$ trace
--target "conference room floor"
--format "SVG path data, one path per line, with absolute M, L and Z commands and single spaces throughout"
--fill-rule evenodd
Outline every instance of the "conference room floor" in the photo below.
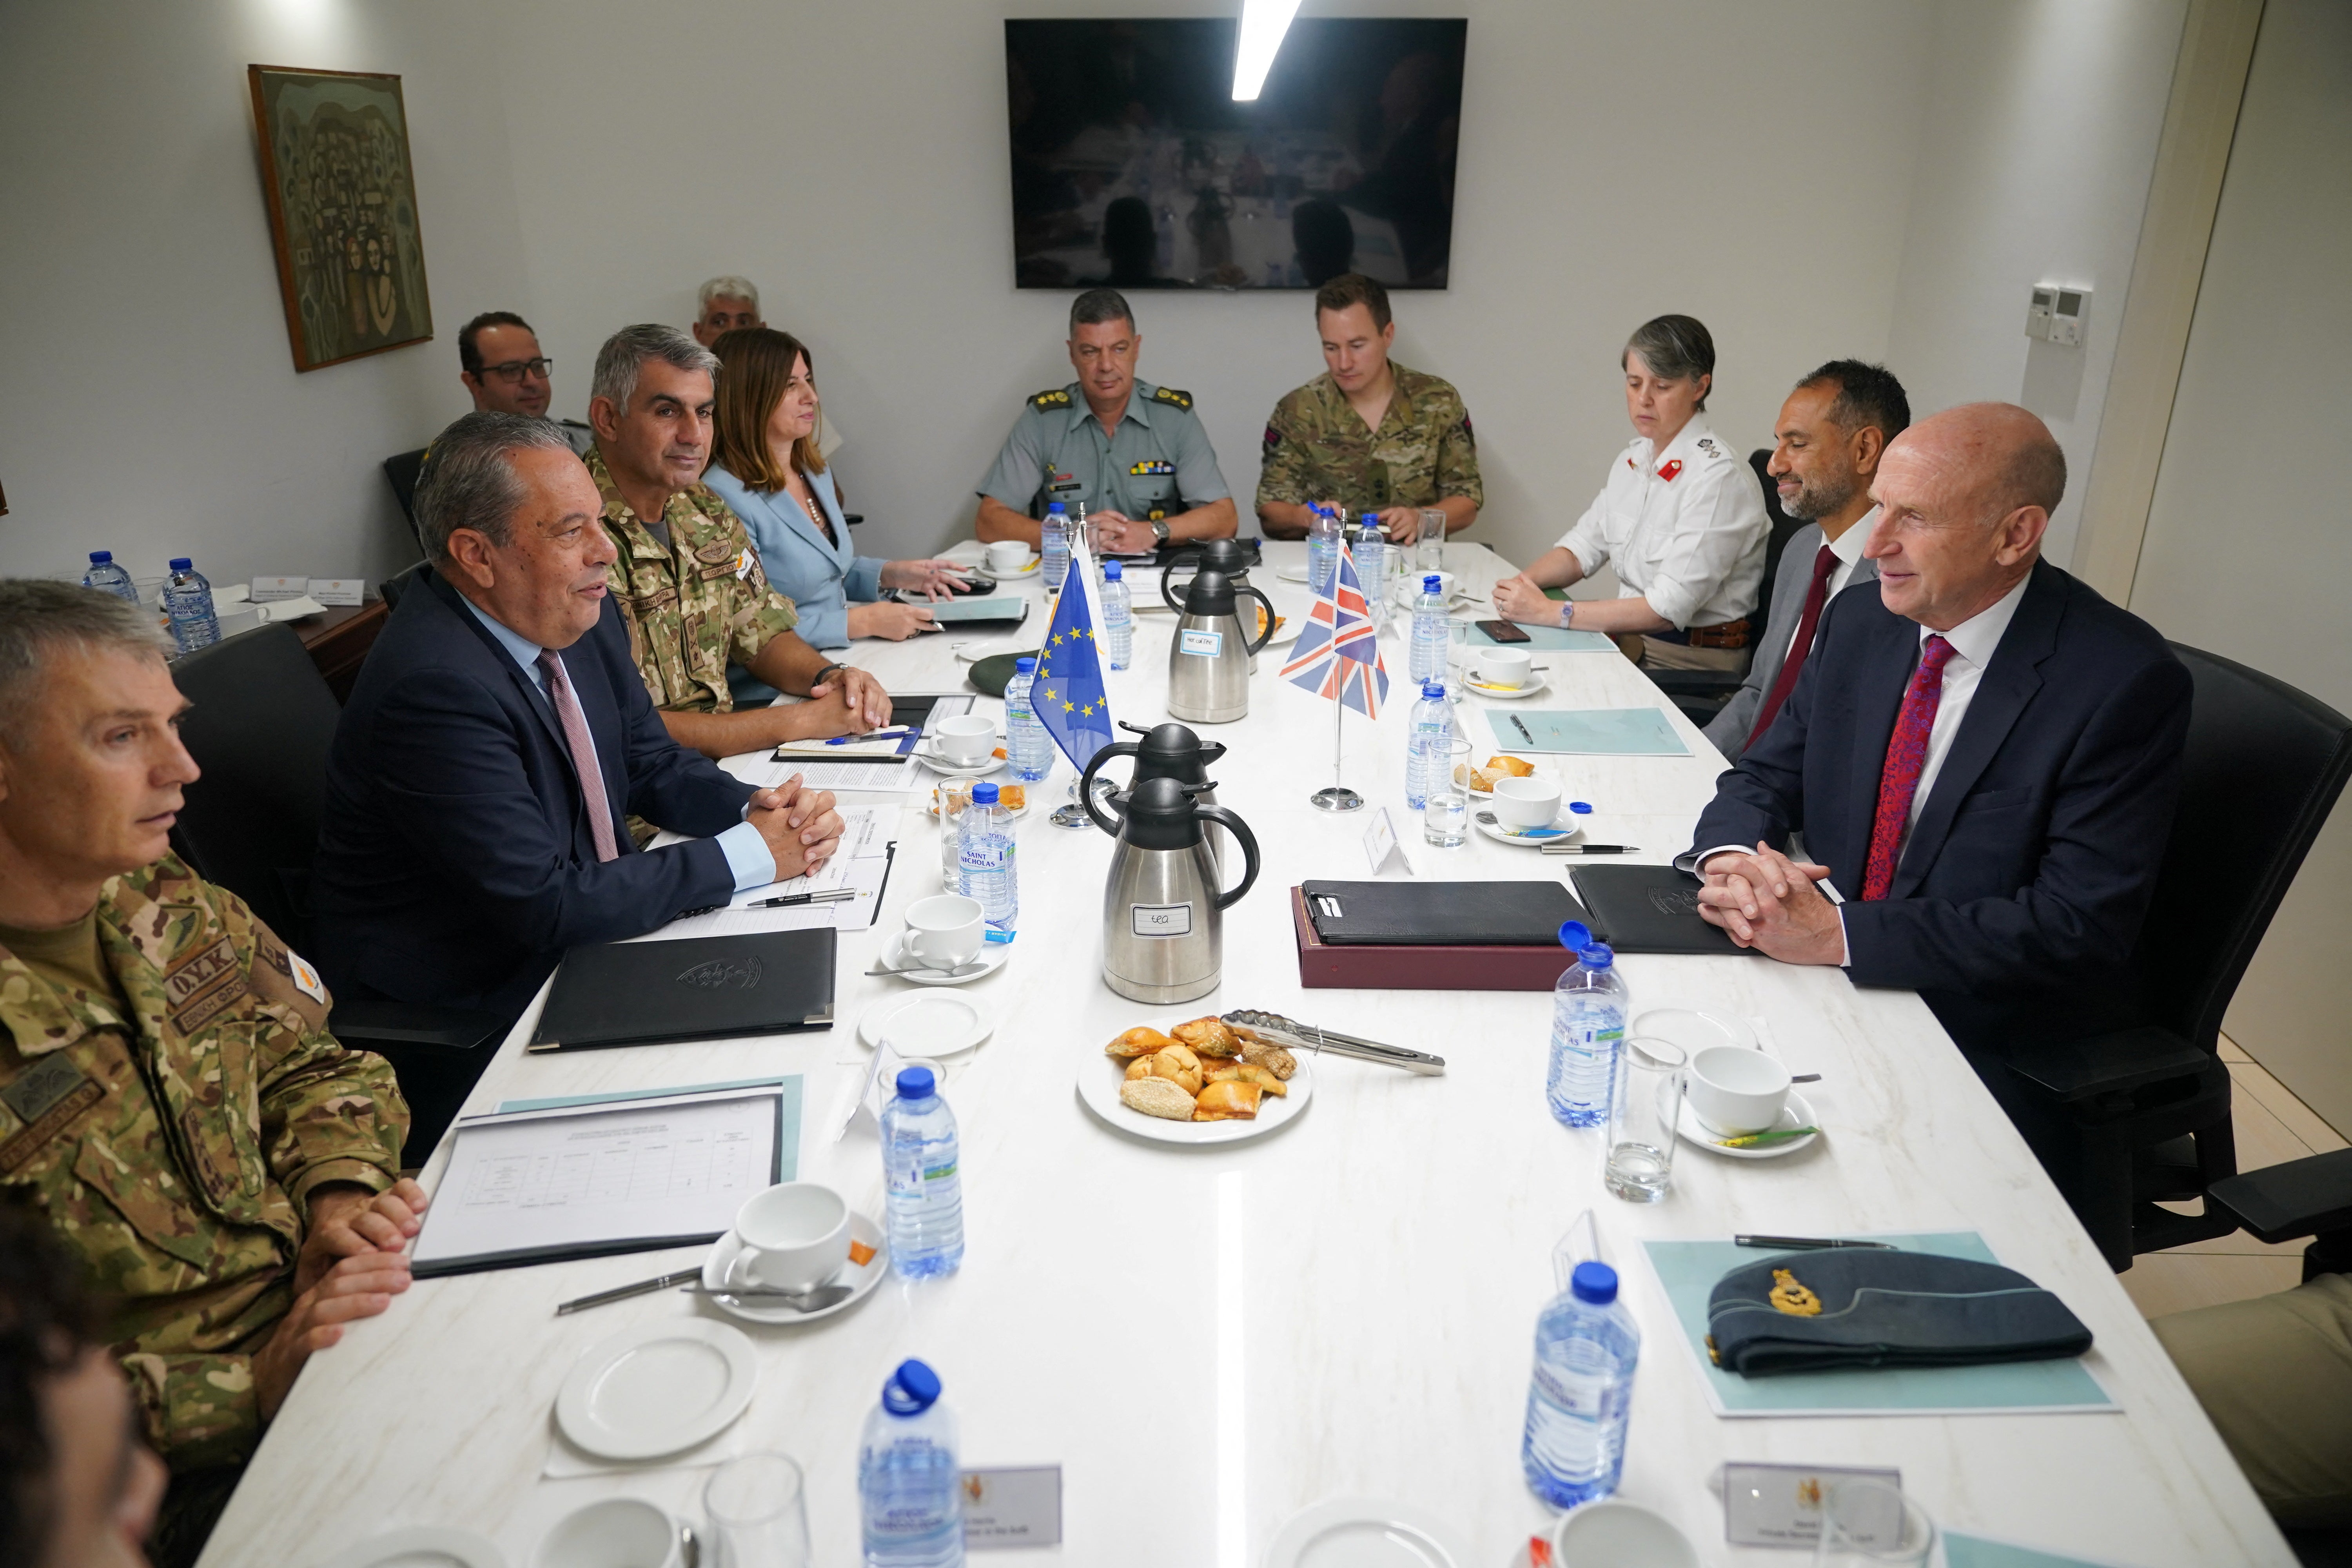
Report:
M 1728 1544 L 1708 1476 L 1724 1460 L 1888 1466 L 1943 1526 L 2115 1564 L 2292 1563 L 2292 1555 L 2133 1306 L 2016 1134 L 1917 998 L 1751 957 L 1626 956 L 1634 1008 L 1699 1006 L 1755 1026 L 1808 1085 L 1825 1136 L 1797 1155 L 1750 1163 L 1684 1146 L 1664 1203 L 1625 1205 L 1601 1190 L 1598 1136 L 1555 1124 L 1541 1094 L 1550 1000 L 1544 993 L 1303 990 L 1286 894 L 1307 877 L 1363 878 L 1366 817 L 1322 815 L 1306 798 L 1331 777 L 1331 707 L 1278 681 L 1279 650 L 1262 658 L 1246 720 L 1202 732 L 1234 748 L 1213 774 L 1265 851 L 1259 884 L 1227 914 L 1223 988 L 1187 1007 L 1147 1008 L 1111 994 L 1097 975 L 1107 837 L 1029 817 L 1019 826 L 1024 923 L 1007 966 L 965 992 L 995 1010 L 994 1037 L 950 1067 L 944 1092 L 961 1122 L 969 1252 L 960 1274 L 918 1284 L 891 1279 L 856 1309 L 796 1329 L 753 1329 L 762 1378 L 738 1446 L 784 1449 L 806 1467 L 817 1563 L 857 1561 L 856 1435 L 888 1369 L 907 1354 L 932 1362 L 962 1423 L 964 1464 L 1062 1466 L 1066 1562 L 1256 1568 L 1286 1519 L 1335 1497 L 1386 1499 L 1450 1522 L 1480 1568 L 1500 1568 L 1551 1517 L 1521 1481 L 1517 1456 L 1536 1312 L 1553 1291 L 1552 1246 L 1588 1208 L 1644 1333 L 1622 1494 L 1675 1520 L 1709 1563 L 1795 1559 Z M 518 1566 L 557 1518 L 602 1495 L 639 1494 L 698 1518 L 705 1470 L 675 1468 L 549 1480 L 553 1396 L 581 1353 L 622 1330 L 717 1310 L 667 1291 L 557 1320 L 557 1302 L 692 1263 L 695 1248 L 424 1281 L 305 1370 L 211 1542 L 205 1564 L 317 1564 L 387 1525 L 457 1525 L 492 1536 Z M 1977 1230 L 1999 1258 L 2059 1294 L 2097 1338 L 2084 1362 L 2119 1410 L 1727 1419 L 1712 1413 L 1694 1352 L 1679 1339 L 1642 1241 L 1729 1237 L 1737 1229 L 1806 1235 Z M 525 1057 L 528 1014 L 479 1082 L 468 1112 L 516 1097 L 715 1082 L 782 1071 L 804 1075 L 799 1170 L 880 1215 L 880 1163 L 870 1130 L 834 1139 L 835 1120 L 866 1057 L 852 1026 L 903 983 L 866 975 L 909 901 L 937 890 L 936 828 L 902 795 L 898 858 L 876 930 L 843 935 L 835 1030 L 748 1040 Z M 1313 1065 L 1314 1100 L 1274 1136 L 1211 1149 L 1172 1150 L 1107 1127 L 1073 1092 L 1121 1028 L 1256 1006 L 1445 1056 L 1442 1079 L 1328 1058 Z M 1689 756 L 1552 758 L 1570 796 L 1594 804 L 1593 832 L 1664 862 L 1683 847 L 1720 759 L 1668 708 Z M 1393 816 L 1417 876 L 1457 879 L 1559 876 L 1564 863 L 1478 838 L 1454 852 L 1427 848 L 1402 806 L 1403 646 L 1388 637 L 1392 700 L 1376 724 L 1348 717 L 1345 778 Z M 1648 681 L 1614 652 L 1548 652 L 1552 706 L 1665 706 Z M 1139 616 L 1134 668 L 1109 679 L 1115 715 L 1140 725 L 1161 720 L 1172 616 Z M 965 689 L 950 634 L 856 651 L 896 691 Z M 1304 591 L 1274 578 L 1304 547 L 1270 543 L 1260 577 L 1286 616 L 1304 612 Z M 1508 570 L 1485 548 L 1456 541 L 1446 563 L 1474 590 Z M 1055 805 L 1073 773 L 1059 761 L 1040 805 Z

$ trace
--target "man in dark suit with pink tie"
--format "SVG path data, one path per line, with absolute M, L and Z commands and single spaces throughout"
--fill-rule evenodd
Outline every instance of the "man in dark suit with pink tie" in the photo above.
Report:
M 1755 739 L 1700 818 L 1688 860 L 1702 876 L 1701 913 L 1740 942 L 1783 962 L 1842 966 L 1857 984 L 1917 989 L 2040 1152 L 2036 1113 L 2004 1066 L 2042 1044 L 2097 1034 L 2138 1021 L 2126 963 L 2156 882 L 2175 806 L 2191 690 L 2189 676 L 2154 629 L 2040 557 L 2044 532 L 2065 488 L 2065 458 L 2040 418 L 2012 405 L 1958 406 L 1914 426 L 1886 447 L 1872 492 L 1880 508 L 1864 552 L 1879 574 L 1830 601 L 1801 672 L 1774 722 Z M 1801 831 L 1811 864 L 1784 854 L 1790 832 Z

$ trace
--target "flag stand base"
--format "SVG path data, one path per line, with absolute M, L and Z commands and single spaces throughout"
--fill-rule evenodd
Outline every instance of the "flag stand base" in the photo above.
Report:
M 1057 827 L 1073 829 L 1094 826 L 1092 821 L 1081 805 L 1074 803 L 1058 807 L 1049 815 L 1048 821 Z
M 1319 809 L 1336 813 L 1352 812 L 1362 808 L 1365 800 L 1356 792 L 1343 785 L 1335 784 L 1315 792 L 1310 797 L 1311 804 Z

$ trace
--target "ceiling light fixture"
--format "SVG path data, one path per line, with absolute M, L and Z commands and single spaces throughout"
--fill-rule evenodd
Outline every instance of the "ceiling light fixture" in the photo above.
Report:
M 1301 0 L 1244 0 L 1232 94 L 1234 101 L 1252 101 L 1256 100 Z

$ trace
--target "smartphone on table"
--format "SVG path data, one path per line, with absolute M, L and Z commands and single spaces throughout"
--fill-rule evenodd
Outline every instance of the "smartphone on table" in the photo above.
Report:
M 1498 619 L 1484 619 L 1475 622 L 1475 626 L 1497 644 L 1522 644 L 1531 641 L 1528 632 L 1513 623 Z

